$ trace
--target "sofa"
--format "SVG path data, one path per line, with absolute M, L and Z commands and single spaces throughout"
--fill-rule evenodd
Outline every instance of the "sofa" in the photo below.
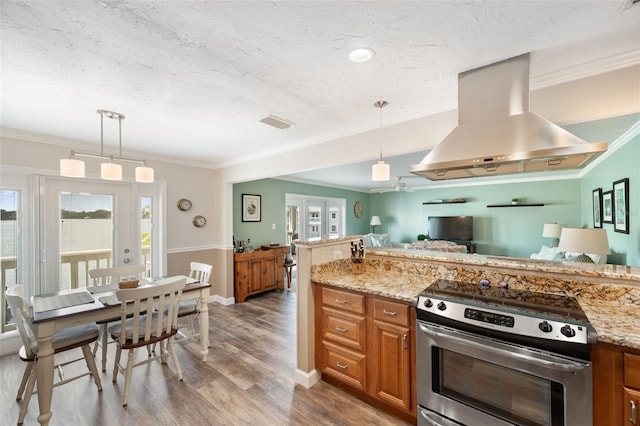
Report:
M 582 253 L 576 253 L 564 252 L 559 249 L 559 247 L 550 247 L 543 245 L 539 251 L 539 252 L 530 254 L 530 259 L 534 259 L 552 261 L 575 261 L 575 258 Z M 607 255 L 603 255 L 584 253 L 588 256 L 597 264 L 606 264 L 607 260 Z
M 389 233 L 369 233 L 362 236 L 363 246 L 366 248 L 399 248 L 408 249 L 412 248 L 412 245 L 408 243 L 395 242 L 391 241 Z

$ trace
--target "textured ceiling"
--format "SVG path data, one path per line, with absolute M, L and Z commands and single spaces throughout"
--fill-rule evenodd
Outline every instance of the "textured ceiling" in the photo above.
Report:
M 246 2 L 242 1 L 1 1 L 1 126 L 5 129 L 35 133 L 94 144 L 99 143 L 99 116 L 95 111 L 100 108 L 124 113 L 123 138 L 124 151 L 171 158 L 175 161 L 193 162 L 214 168 L 237 163 L 457 108 L 457 73 L 527 52 L 533 52 L 532 78 L 564 71 L 605 58 L 635 55 L 640 51 L 640 7 L 627 8 L 627 0 L 613 1 L 333 1 Z M 346 59 L 351 48 L 367 46 L 376 52 L 372 62 L 354 65 Z M 295 126 L 284 131 L 269 127 L 258 121 L 270 114 L 295 122 Z M 381 118 L 372 105 L 378 98 L 390 101 Z M 105 126 L 105 145 L 116 145 L 117 135 Z

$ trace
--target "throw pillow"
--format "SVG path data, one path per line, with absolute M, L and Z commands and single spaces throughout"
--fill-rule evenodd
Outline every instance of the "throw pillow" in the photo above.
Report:
M 370 234 L 371 236 L 372 246 L 375 247 L 391 247 L 390 239 L 389 237 L 389 233 L 384 233 L 386 234 Z

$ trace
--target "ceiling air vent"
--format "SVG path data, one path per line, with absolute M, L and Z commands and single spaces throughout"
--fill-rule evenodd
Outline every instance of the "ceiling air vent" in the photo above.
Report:
M 279 129 L 286 129 L 291 127 L 296 124 L 292 122 L 272 115 L 268 115 L 268 116 L 260 120 L 262 123 L 275 127 Z

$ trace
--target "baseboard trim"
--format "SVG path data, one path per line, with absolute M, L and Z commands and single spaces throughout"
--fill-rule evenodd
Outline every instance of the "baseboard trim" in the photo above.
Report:
M 296 369 L 295 374 L 295 382 L 303 386 L 308 389 L 317 383 L 321 378 L 320 373 L 315 369 L 310 372 L 305 372 L 299 369 Z
M 208 302 L 209 303 L 216 302 L 225 306 L 229 306 L 235 304 L 235 297 L 232 297 L 226 298 L 219 295 L 214 295 L 209 297 Z

